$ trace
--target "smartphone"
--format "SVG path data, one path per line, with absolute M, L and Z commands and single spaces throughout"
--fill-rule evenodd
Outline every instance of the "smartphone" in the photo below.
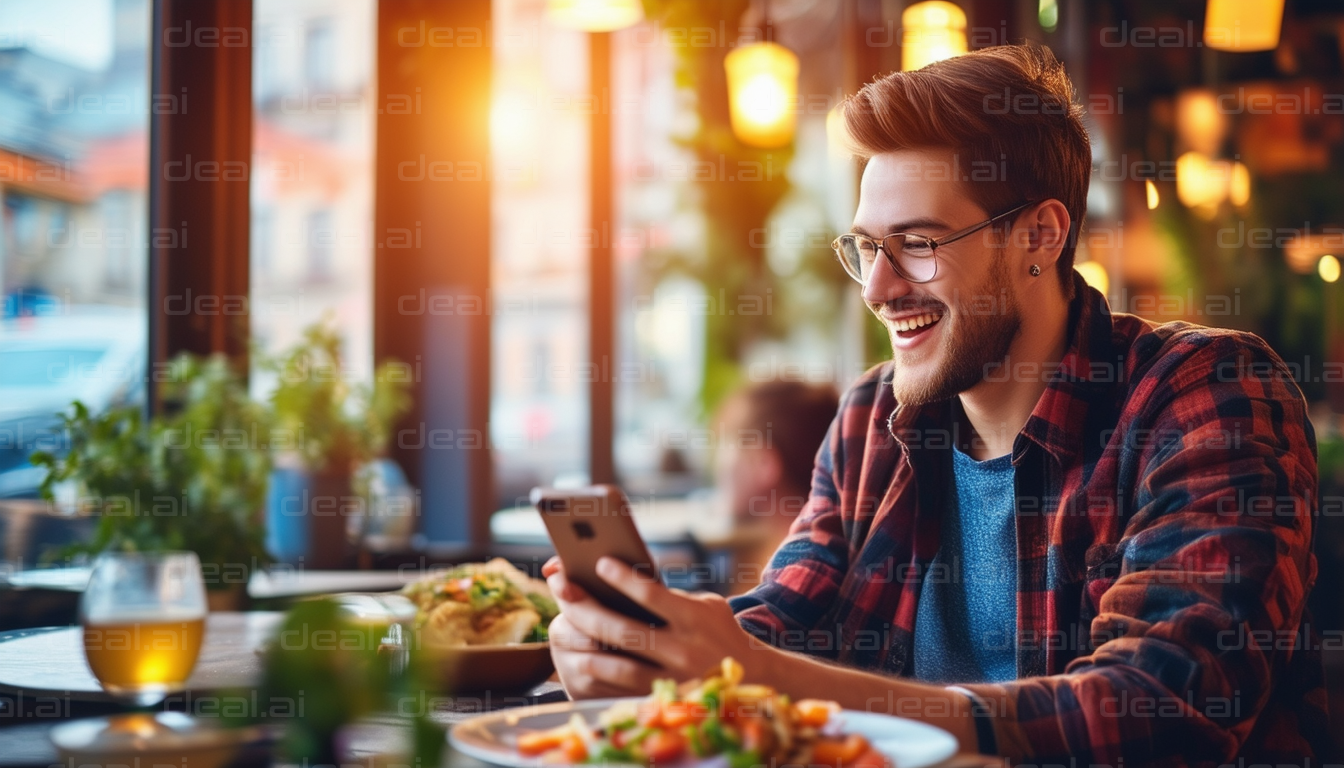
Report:
M 641 577 L 659 579 L 659 573 L 634 523 L 626 497 L 615 485 L 595 485 L 573 489 L 533 488 L 530 499 L 544 520 L 550 538 L 564 566 L 567 578 L 580 586 L 607 608 L 653 626 L 664 626 L 666 621 L 611 586 L 596 573 L 596 563 L 603 556 L 609 555 L 625 562 Z

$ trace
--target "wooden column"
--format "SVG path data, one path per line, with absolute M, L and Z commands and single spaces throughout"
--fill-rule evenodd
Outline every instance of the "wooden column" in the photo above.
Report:
M 251 103 L 252 3 L 229 0 L 153 0 L 149 202 L 150 360 L 157 367 L 183 351 L 199 354 L 222 352 L 234 359 L 239 371 L 246 373 L 249 332 L 249 201 L 252 119 Z M 154 375 L 149 376 L 150 407 L 159 408 Z
M 593 244 L 589 253 L 589 354 L 590 370 L 595 371 L 589 390 L 589 473 L 592 483 L 617 483 L 614 459 L 614 376 L 616 370 L 614 320 L 615 306 L 612 240 L 615 231 L 613 200 L 612 143 L 612 113 L 607 107 L 611 101 L 611 32 L 589 33 L 590 91 L 596 108 L 592 111 L 590 133 L 590 216 Z
M 491 0 L 381 0 L 378 11 L 377 58 L 378 99 L 374 241 L 374 353 L 378 362 L 395 357 L 408 365 L 414 376 L 415 409 L 397 427 L 391 451 L 422 493 L 420 530 L 432 543 L 485 542 L 495 501 L 489 434 L 490 357 L 491 171 L 488 135 L 492 67 Z

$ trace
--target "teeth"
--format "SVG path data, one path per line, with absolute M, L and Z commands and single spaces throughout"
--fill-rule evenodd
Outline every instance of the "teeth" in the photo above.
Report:
M 938 314 L 928 313 L 911 318 L 907 318 L 895 321 L 893 324 L 898 331 L 910 331 L 931 324 L 941 318 Z

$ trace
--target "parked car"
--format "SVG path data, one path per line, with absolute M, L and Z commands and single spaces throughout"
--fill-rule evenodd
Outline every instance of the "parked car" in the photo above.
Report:
M 46 470 L 31 465 L 27 457 L 35 450 L 64 450 L 60 416 L 77 398 L 96 413 L 116 405 L 143 401 L 146 375 L 147 324 L 143 311 L 117 307 L 73 309 L 56 314 L 22 316 L 0 320 L 0 498 L 35 497 Z

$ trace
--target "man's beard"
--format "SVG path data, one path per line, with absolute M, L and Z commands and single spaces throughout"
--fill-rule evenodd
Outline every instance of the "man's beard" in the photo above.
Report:
M 1006 359 L 1010 345 L 1020 329 L 1021 319 L 1020 310 L 1007 275 L 1006 259 L 995 257 L 989 274 L 982 285 L 959 303 L 955 309 L 955 323 L 948 329 L 936 354 L 941 355 L 942 362 L 932 375 L 921 380 L 912 380 L 913 373 L 902 376 L 902 351 L 893 348 L 895 368 L 892 386 L 897 403 L 916 406 L 949 399 L 975 386 Z M 954 318 L 946 316 L 939 323 L 947 322 Z M 949 306 L 944 315 L 951 315 L 953 310 Z M 896 333 L 888 326 L 889 335 Z M 983 311 L 986 304 L 991 311 Z

